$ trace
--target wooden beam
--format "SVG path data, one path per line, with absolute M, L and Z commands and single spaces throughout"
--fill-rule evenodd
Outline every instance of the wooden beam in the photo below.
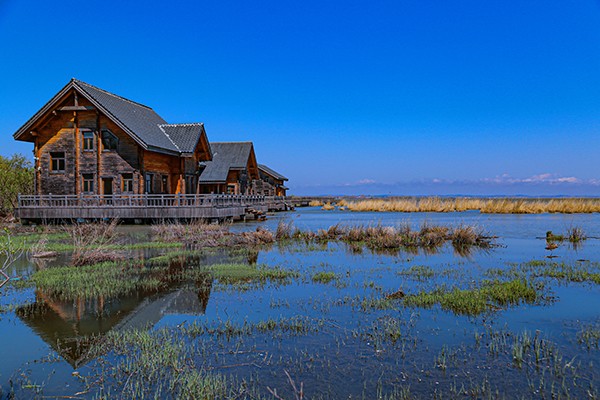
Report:
M 64 107 L 57 108 L 56 111 L 91 111 L 96 110 L 96 108 L 92 106 L 62 106 Z

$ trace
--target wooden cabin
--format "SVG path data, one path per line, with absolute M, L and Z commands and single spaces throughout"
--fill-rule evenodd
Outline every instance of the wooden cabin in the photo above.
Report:
M 259 174 L 260 178 L 263 183 L 262 188 L 262 194 L 272 196 L 286 196 L 286 191 L 289 189 L 283 184 L 289 179 L 263 164 L 258 164 Z
M 204 167 L 199 178 L 200 193 L 205 194 L 213 193 L 217 194 L 254 195 L 263 194 L 256 191 L 256 184 L 260 179 L 259 171 L 252 142 L 211 142 L 210 146 L 212 150 L 212 161 L 203 162 Z
M 197 193 L 202 163 L 212 161 L 212 154 L 203 123 L 179 124 L 169 124 L 149 107 L 124 98 L 78 80 L 73 79 L 61 90 L 14 134 L 14 139 L 34 143 L 35 193 L 39 195 L 55 194 L 60 195 L 120 195 L 152 193 Z M 251 177 L 259 174 L 254 165 Z

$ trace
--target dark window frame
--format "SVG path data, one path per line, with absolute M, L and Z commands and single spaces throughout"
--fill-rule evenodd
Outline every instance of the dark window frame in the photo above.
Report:
M 82 193 L 87 194 L 91 194 L 95 193 L 94 190 L 94 184 L 95 178 L 93 173 L 86 173 L 82 174 Z
M 109 129 L 102 129 L 101 134 L 102 150 L 103 152 L 118 151 L 119 141 L 118 137 L 112 133 Z
M 144 192 L 147 194 L 153 194 L 154 180 L 154 174 L 152 173 L 145 173 L 144 180 Z
M 81 130 L 82 136 L 82 145 L 83 151 L 88 152 L 93 152 L 95 148 L 95 135 L 94 131 L 86 129 L 85 130 Z
M 65 152 L 50 152 L 50 171 L 53 173 L 65 173 L 66 171 L 66 156 Z
M 131 173 L 125 173 L 121 175 L 122 185 L 122 192 L 125 193 L 134 193 L 134 183 L 133 174 Z

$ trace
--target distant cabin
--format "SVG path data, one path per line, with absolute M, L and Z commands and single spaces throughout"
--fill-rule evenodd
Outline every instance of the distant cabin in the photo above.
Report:
M 288 189 L 285 185 L 285 181 L 289 181 L 286 177 L 263 164 L 258 164 L 259 174 L 263 192 L 268 193 L 275 196 L 286 196 L 286 192 Z
M 16 140 L 34 143 L 35 193 L 39 195 L 117 195 L 140 194 L 198 194 L 203 193 L 264 194 L 275 195 L 278 190 L 268 182 L 262 182 L 251 142 L 222 147 L 216 142 L 217 151 L 211 148 L 203 123 L 169 124 L 151 108 L 73 78 L 13 135 Z M 221 171 L 226 171 L 223 180 Z M 215 165 L 214 154 L 218 154 Z

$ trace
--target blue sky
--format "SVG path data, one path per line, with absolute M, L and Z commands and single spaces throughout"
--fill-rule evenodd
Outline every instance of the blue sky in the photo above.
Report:
M 253 140 L 259 161 L 289 176 L 293 194 L 351 193 L 356 194 L 600 194 L 600 1 L 447 1 L 281 1 L 237 2 L 220 1 L 126 2 L 100 1 L 23 2 L 0 0 L 0 154 L 7 156 L 15 152 L 31 155 L 31 144 L 14 142 L 11 135 L 73 76 L 152 107 L 169 122 L 204 122 L 210 141 Z

